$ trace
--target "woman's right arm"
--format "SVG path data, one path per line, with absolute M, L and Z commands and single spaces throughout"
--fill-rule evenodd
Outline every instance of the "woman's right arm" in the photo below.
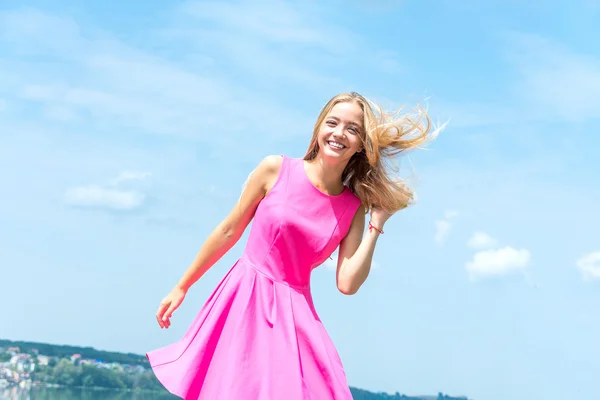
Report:
M 273 186 L 278 176 L 282 161 L 282 156 L 269 156 L 262 160 L 250 175 L 238 201 L 224 220 L 211 232 L 194 259 L 173 290 L 161 303 L 157 315 L 157 319 L 161 327 L 167 327 L 171 324 L 169 320 L 172 313 L 179 305 L 190 287 L 199 279 L 230 249 L 234 246 L 243 234 L 253 217 L 257 207 L 264 197 Z
M 240 239 L 253 217 L 258 205 L 273 184 L 281 164 L 280 157 L 276 156 L 270 156 L 262 160 L 249 177 L 246 185 L 237 203 L 227 216 L 210 234 L 190 266 L 178 283 L 178 287 L 186 291 Z

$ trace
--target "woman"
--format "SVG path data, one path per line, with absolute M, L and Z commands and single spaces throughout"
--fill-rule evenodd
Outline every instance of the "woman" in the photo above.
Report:
M 209 236 L 193 262 L 179 282 L 160 304 L 156 317 L 160 328 L 169 328 L 171 315 L 180 305 L 190 287 L 239 240 L 250 221 L 254 220 L 244 253 L 224 277 L 202 308 L 182 340 L 146 354 L 157 377 L 170 392 L 185 399 L 237 400 L 241 399 L 298 400 L 352 399 L 341 360 L 314 308 L 309 285 L 311 270 L 320 265 L 339 247 L 336 276 L 337 286 L 342 293 L 350 295 L 357 292 L 368 276 L 376 243 L 387 219 L 395 212 L 407 206 L 413 196 L 402 183 L 392 180 L 384 162 L 399 152 L 414 148 L 432 137 L 428 116 L 421 112 L 416 120 L 405 116 L 395 121 L 383 113 L 376 115 L 369 101 L 355 92 L 337 95 L 326 104 L 317 119 L 308 151 L 302 160 L 273 155 L 265 158 L 250 175 L 238 202 L 231 212 Z M 365 216 L 368 212 L 370 216 L 365 233 Z

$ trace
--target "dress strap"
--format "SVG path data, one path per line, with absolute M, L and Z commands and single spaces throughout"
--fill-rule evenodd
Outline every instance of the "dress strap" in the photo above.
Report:
M 278 180 L 283 180 L 283 179 L 287 180 L 289 173 L 290 165 L 289 167 L 290 162 L 289 158 L 283 154 L 281 154 L 282 159 L 282 163 L 280 169 Z
M 282 185 L 287 186 L 287 181 L 289 180 L 290 160 L 288 157 L 283 154 L 279 154 L 282 158 L 282 163 L 277 177 L 272 187 L 269 192 L 272 192 L 276 188 Z

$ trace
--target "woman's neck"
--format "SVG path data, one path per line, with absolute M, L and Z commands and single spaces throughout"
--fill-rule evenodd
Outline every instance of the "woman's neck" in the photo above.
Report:
M 338 193 L 343 191 L 342 175 L 347 164 L 347 162 L 339 163 L 333 163 L 318 156 L 315 159 L 308 161 L 310 168 L 310 172 L 312 176 L 317 183 L 318 186 L 319 182 L 328 193 Z

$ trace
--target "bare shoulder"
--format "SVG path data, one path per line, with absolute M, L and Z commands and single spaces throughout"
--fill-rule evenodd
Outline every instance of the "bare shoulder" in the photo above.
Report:
M 281 168 L 283 161 L 283 156 L 279 155 L 268 155 L 259 163 L 259 167 L 268 173 L 274 174 L 278 174 Z
M 283 161 L 283 157 L 279 155 L 269 155 L 260 161 L 255 170 L 255 172 L 268 180 L 274 176 L 278 175 L 282 165 Z
M 269 155 L 262 160 L 261 164 L 263 164 L 266 171 L 266 183 L 265 185 L 266 189 L 266 193 L 270 192 L 274 185 L 277 180 L 280 173 L 283 162 L 283 156 L 279 155 Z
M 264 192 L 268 192 L 272 187 L 277 179 L 283 162 L 283 157 L 279 155 L 269 155 L 261 160 L 251 173 L 248 181 L 263 188 Z

